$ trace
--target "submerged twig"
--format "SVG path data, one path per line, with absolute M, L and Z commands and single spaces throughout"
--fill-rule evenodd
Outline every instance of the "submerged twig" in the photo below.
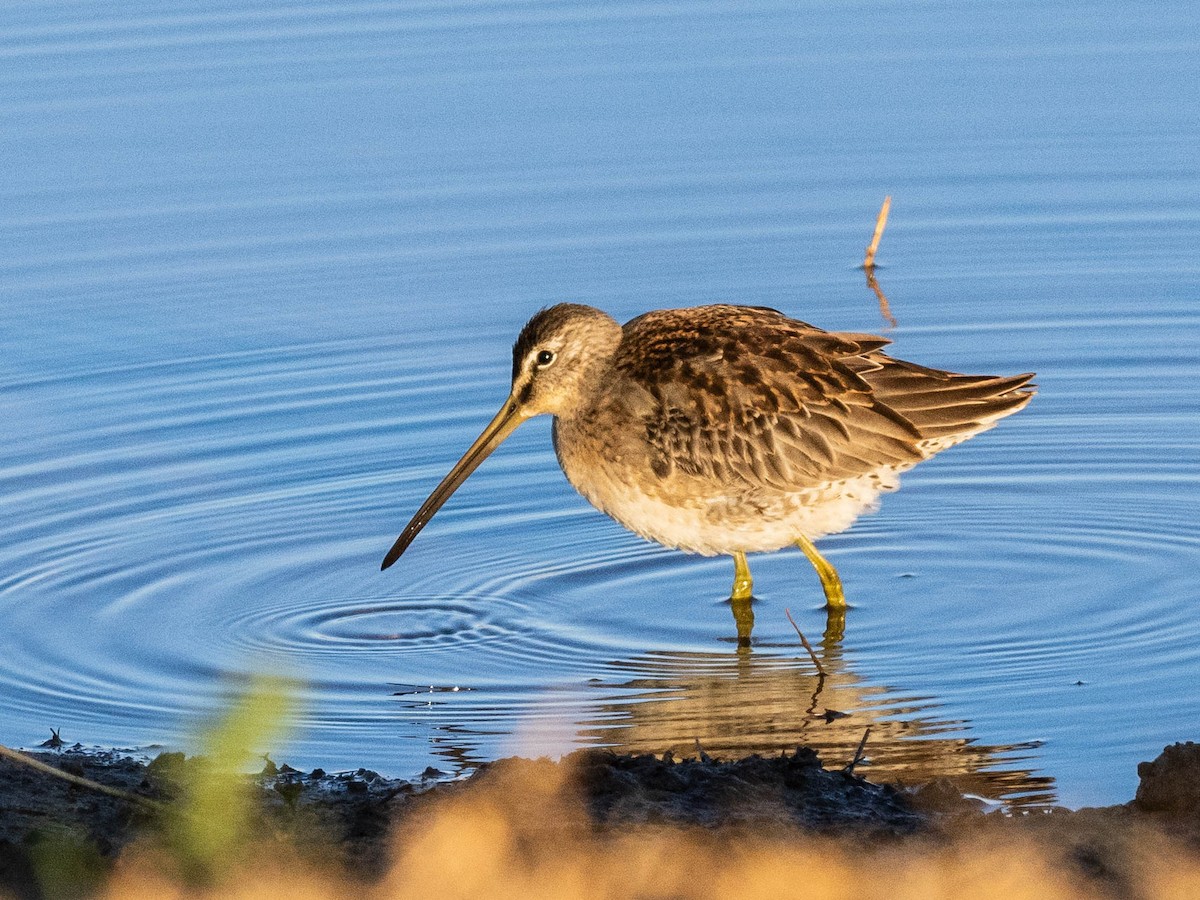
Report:
M 789 621 L 792 625 L 809 655 L 820 676 L 824 678 L 827 674 L 809 642 L 799 628 L 792 616 L 789 609 L 785 609 L 785 613 Z
M 889 212 L 892 197 L 888 195 L 884 199 L 879 213 L 871 241 L 866 250 L 863 267 L 869 271 L 874 268 L 877 250 L 885 227 Z
M 87 778 L 69 773 L 6 746 L 0 744 L 0 756 L 73 784 L 129 802 L 160 813 L 166 808 L 164 804 L 154 800 L 97 782 Z
M 879 285 L 874 273 L 874 267 L 872 266 L 866 270 L 866 274 L 867 286 L 871 289 L 878 299 L 880 308 L 880 313 L 891 328 L 895 328 L 898 323 L 896 318 L 890 310 L 890 305 L 887 298 Z
M 864 749 L 871 731 L 871 726 L 868 725 L 865 730 L 856 750 L 853 758 L 849 764 L 842 770 L 847 774 L 853 774 L 853 770 L 861 761 L 864 757 Z

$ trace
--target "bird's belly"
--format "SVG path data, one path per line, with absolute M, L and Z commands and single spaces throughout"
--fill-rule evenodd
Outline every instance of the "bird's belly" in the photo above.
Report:
M 559 445 L 559 461 L 569 481 L 589 502 L 635 533 L 663 545 L 705 555 L 770 551 L 790 546 L 801 536 L 815 538 L 847 529 L 858 516 L 875 508 L 880 493 L 898 486 L 898 473 L 883 470 L 853 479 L 794 492 L 765 489 L 735 489 L 687 476 L 660 479 L 647 467 L 631 464 L 615 452 L 602 458 L 590 455 L 586 461 Z

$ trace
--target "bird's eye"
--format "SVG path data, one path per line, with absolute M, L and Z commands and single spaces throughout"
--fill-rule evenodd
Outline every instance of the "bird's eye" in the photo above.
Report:
M 556 357 L 554 352 L 549 350 L 542 350 L 537 354 L 536 361 L 536 365 L 539 367 L 546 367 L 553 363 Z

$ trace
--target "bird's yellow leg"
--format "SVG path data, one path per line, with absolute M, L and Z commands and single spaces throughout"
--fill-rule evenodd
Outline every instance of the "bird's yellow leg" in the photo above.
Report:
M 752 579 L 744 552 L 735 550 L 734 556 L 735 568 L 735 576 L 730 599 L 738 635 L 738 644 L 742 647 L 748 647 L 754 622 L 754 615 L 751 607 Z
M 735 577 L 731 594 L 731 600 L 749 600 L 752 594 L 753 583 L 745 553 L 741 551 L 735 551 L 733 555 L 735 564 Z
M 796 542 L 816 569 L 821 581 L 827 603 L 827 608 L 831 611 L 844 611 L 847 606 L 840 578 L 836 570 L 819 552 L 811 540 L 804 536 L 800 536 Z

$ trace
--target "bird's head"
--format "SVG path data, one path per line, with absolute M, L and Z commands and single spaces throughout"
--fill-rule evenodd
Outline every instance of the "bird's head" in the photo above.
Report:
M 540 311 L 523 328 L 513 348 L 513 375 L 510 395 L 491 422 L 425 501 L 393 545 L 381 565 L 385 569 L 394 563 L 437 511 L 483 460 L 525 420 L 539 414 L 569 415 L 601 381 L 604 370 L 621 337 L 621 326 L 607 314 L 592 307 L 575 304 L 559 304 Z
M 621 338 L 621 327 L 612 317 L 593 307 L 576 304 L 559 304 L 540 311 L 525 325 L 513 347 L 512 388 L 509 401 L 523 419 L 543 413 L 558 415 L 568 414 L 581 403 L 600 380 L 605 367 Z

